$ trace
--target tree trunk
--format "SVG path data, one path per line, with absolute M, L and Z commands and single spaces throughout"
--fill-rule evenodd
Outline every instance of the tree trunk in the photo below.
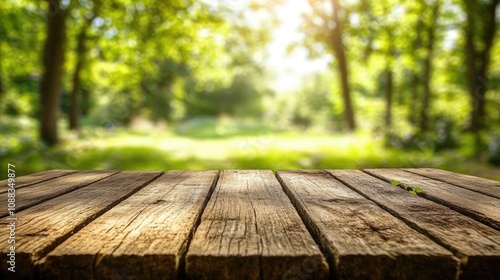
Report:
M 416 126 L 418 122 L 418 117 L 417 113 L 419 109 L 415 103 L 415 101 L 419 99 L 420 95 L 419 93 L 421 77 L 420 76 L 420 58 L 418 54 L 422 45 L 422 39 L 421 32 L 423 25 L 423 21 L 420 16 L 417 20 L 416 30 L 415 28 L 416 35 L 415 39 L 413 43 L 414 47 L 413 54 L 417 54 L 415 58 L 417 62 L 417 66 L 415 69 L 411 69 L 410 85 L 411 85 L 410 99 L 408 103 L 409 107 L 408 114 L 408 119 L 410 123 Z M 416 13 L 423 13 L 423 10 L 417 10 Z
M 386 131 L 390 131 L 392 124 L 392 111 L 393 91 L 393 74 L 391 69 L 387 67 L 386 72 L 386 92 L 385 96 L 386 102 L 385 127 Z
M 41 82 L 41 110 L 40 133 L 41 140 L 50 146 L 52 146 L 58 143 L 58 137 L 57 122 L 59 107 L 63 67 L 65 50 L 66 20 L 68 8 L 64 9 L 60 8 L 54 14 L 52 5 L 48 5 L 47 26 L 47 35 L 45 44 L 43 64 L 44 70 Z
M 81 79 L 80 75 L 83 65 L 85 58 L 85 54 L 86 50 L 85 48 L 86 34 L 86 30 L 82 28 L 78 37 L 78 40 L 76 52 L 77 57 L 76 59 L 76 63 L 72 78 L 72 89 L 70 95 L 69 128 L 72 130 L 79 130 L 79 115 L 78 96 L 81 89 Z
M 411 124 L 416 124 L 417 120 L 415 112 L 415 100 L 418 100 L 419 96 L 419 77 L 418 73 L 414 70 L 412 68 L 410 75 L 411 75 L 410 80 L 410 99 L 408 102 L 409 109 L 408 112 L 408 119 Z
M 2 104 L 3 100 L 4 93 L 6 92 L 5 86 L 3 82 L 2 74 L 0 72 L 0 104 Z
M 489 80 L 488 73 L 491 57 L 491 51 L 493 47 L 497 24 L 497 15 L 496 13 L 499 0 L 492 0 L 486 10 L 487 11 L 486 18 L 486 24 L 484 24 L 483 38 L 484 46 L 481 56 L 482 63 L 479 71 L 479 75 L 477 81 L 481 89 L 480 100 L 478 108 L 479 124 L 480 129 L 485 128 L 486 106 L 486 94 L 488 87 Z
M 344 113 L 348 128 L 350 131 L 354 131 L 356 129 L 356 125 L 352 103 L 351 98 L 348 75 L 348 70 L 347 61 L 345 56 L 344 49 L 342 41 L 342 21 L 339 14 L 340 5 L 338 0 L 332 0 L 333 14 L 333 19 L 335 24 L 335 28 L 331 34 L 331 41 L 333 50 L 338 63 L 338 66 L 342 91 L 342 95 L 344 104 Z
M 91 103 L 90 98 L 90 93 L 88 89 L 86 88 L 82 88 L 81 91 L 81 112 L 81 116 L 86 117 L 84 116 L 88 116 L 89 111 Z
M 465 28 L 467 67 L 467 78 L 471 100 L 472 108 L 470 115 L 470 120 L 469 129 L 476 133 L 485 128 L 485 119 L 486 95 L 488 83 L 488 69 L 490 61 L 490 57 L 496 30 L 496 10 L 499 0 L 493 0 L 484 7 L 486 14 L 478 13 L 477 8 L 479 11 L 478 3 L 465 1 L 467 20 L 467 24 Z M 478 32 L 476 24 L 477 20 L 484 18 L 482 34 L 480 38 L 483 44 L 483 48 L 479 50 L 475 43 L 475 35 Z
M 94 0 L 93 3 L 94 7 L 92 12 L 92 16 L 85 21 L 82 26 L 79 35 L 78 34 L 76 53 L 77 59 L 75 67 L 72 78 L 72 84 L 73 86 L 70 94 L 69 123 L 69 128 L 72 130 L 79 130 L 79 120 L 80 114 L 79 97 L 81 90 L 81 72 L 85 66 L 87 55 L 87 48 L 86 46 L 88 37 L 87 33 L 92 23 L 97 16 L 102 3 L 100 0 Z
M 0 116 L 3 115 L 2 108 L 2 103 L 3 105 L 5 95 L 7 90 L 6 87 L 2 73 L 2 56 L 0 56 Z M 3 51 L 0 47 L 0 53 L 3 53 Z M 1 48 L 1 43 L 0 46 Z
M 419 128 L 421 133 L 428 131 L 428 121 L 429 117 L 428 114 L 430 110 L 430 98 L 431 94 L 430 85 L 430 76 L 429 72 L 431 67 L 431 62 L 429 58 L 426 58 L 424 62 L 424 68 L 423 66 L 424 71 L 423 76 L 423 89 L 422 104 L 420 108 L 420 119 Z
M 427 33 L 426 55 L 423 62 L 423 73 L 422 77 L 423 89 L 422 104 L 420 110 L 420 121 L 419 128 L 422 133 L 427 131 L 429 127 L 429 117 L 431 94 L 430 82 L 431 78 L 433 53 L 434 49 L 435 34 L 437 26 L 437 22 L 439 14 L 440 5 L 440 1 L 436 1 L 433 8 L 432 15 L 432 22 L 428 24 Z
M 474 43 L 475 15 L 474 17 L 473 12 L 473 7 L 466 5 L 467 24 L 465 28 L 465 36 L 466 42 L 465 47 L 467 67 L 467 78 L 470 97 L 471 95 L 472 106 L 469 129 L 472 131 L 478 131 L 479 127 L 477 111 L 477 107 L 475 95 L 475 91 L 477 87 L 476 82 L 477 82 L 476 77 L 476 49 Z

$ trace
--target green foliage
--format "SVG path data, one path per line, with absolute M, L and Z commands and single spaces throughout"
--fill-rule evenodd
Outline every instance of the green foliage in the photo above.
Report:
M 500 134 L 496 133 L 498 134 L 493 134 L 490 136 L 488 150 L 488 161 L 492 164 L 498 166 L 500 166 Z
M 35 118 L 37 117 L 39 109 L 38 105 L 39 101 L 38 91 L 39 93 L 39 82 L 38 78 L 31 75 L 21 75 L 17 76 L 9 77 L 10 78 L 7 86 L 13 90 L 8 90 L 0 105 L 0 109 L 8 116 L 29 116 Z
M 423 194 L 423 190 L 422 189 L 418 187 L 414 187 L 404 184 L 403 184 L 396 180 L 391 179 L 389 183 L 393 186 L 402 188 L 409 192 L 411 194 L 415 195 L 419 195 Z
M 393 147 L 411 150 L 423 150 L 428 149 L 437 152 L 444 150 L 456 149 L 460 144 L 458 137 L 458 133 L 454 123 L 451 121 L 444 118 L 435 117 L 436 121 L 432 125 L 429 132 L 424 133 L 418 132 L 411 128 L 406 130 L 399 127 L 393 129 L 386 135 L 385 144 L 389 147 Z
M 361 135 L 336 135 L 345 129 L 340 84 L 335 73 L 310 73 L 298 88 L 286 94 L 270 91 L 270 69 L 264 67 L 268 43 L 272 42 L 273 19 L 268 17 L 264 24 L 257 22 L 264 14 L 279 10 L 279 1 L 250 1 L 244 9 L 233 8 L 232 1 L 156 0 L 71 0 L 72 10 L 67 22 L 66 58 L 61 92 L 60 127 L 64 125 L 69 109 L 70 91 L 74 83 L 71 75 L 76 67 L 79 34 L 86 30 L 88 51 L 81 75 L 80 109 L 83 127 L 79 135 L 65 134 L 67 142 L 53 151 L 37 141 L 36 124 L 40 111 L 40 84 L 43 43 L 46 37 L 47 1 L 0 1 L 0 130 L 2 134 L 0 153 L 3 158 L 27 162 L 26 173 L 47 168 L 69 167 L 65 159 L 86 141 L 105 137 L 103 149 L 96 145 L 82 149 L 76 157 L 81 160 L 74 168 L 142 168 L 134 159 L 145 164 L 144 168 L 317 168 L 435 166 L 464 172 L 488 170 L 487 174 L 499 172 L 485 163 L 500 165 L 500 138 L 497 131 L 500 127 L 500 41 L 496 40 L 491 54 L 487 88 L 486 122 L 489 134 L 473 135 L 466 132 L 470 112 L 474 105 L 468 92 L 464 34 L 466 9 L 472 9 L 474 42 L 481 48 L 481 38 L 484 34 L 486 1 L 391 0 L 371 1 L 342 1 L 343 38 L 349 69 L 349 79 Z M 212 161 L 198 155 L 176 159 L 174 151 L 143 145 L 153 140 L 133 130 L 114 137 L 112 131 L 121 131 L 134 122 L 134 118 L 144 118 L 167 131 L 158 132 L 159 137 L 182 142 L 183 148 L 210 141 L 222 150 L 232 143 L 232 138 L 250 137 L 252 154 L 231 150 L 235 155 Z M 331 1 L 311 0 L 314 12 L 304 10 L 303 37 L 297 39 L 313 58 L 331 58 L 331 34 L 336 31 L 331 19 Z M 424 47 L 430 42 L 429 29 L 435 30 L 430 86 L 431 100 L 427 108 L 422 108 L 424 63 L 430 52 Z M 392 127 L 385 126 L 387 82 L 386 74 L 389 69 L 393 74 Z M 429 114 L 429 128 L 424 133 L 418 130 L 421 109 Z M 135 138 L 142 142 L 118 148 L 112 145 Z M 439 2 L 443 4 L 436 23 L 432 7 Z M 284 147 L 268 145 L 274 135 Z M 483 152 L 474 160 L 474 147 L 480 147 Z M 316 137 L 318 131 L 334 135 Z M 418 188 L 410 188 L 412 194 L 422 193 Z M 195 139 L 193 143 L 183 142 L 187 137 Z M 332 59 L 332 70 L 338 61 Z M 291 147 L 285 143 L 297 141 Z M 310 144 L 315 148 L 305 149 Z
M 305 130 L 309 128 L 314 129 L 327 129 L 333 131 L 340 131 L 344 129 L 343 110 L 343 106 L 336 88 L 333 86 L 335 83 L 330 75 L 316 73 L 316 74 L 308 76 L 302 86 L 296 90 L 285 95 L 279 96 L 277 102 L 273 103 L 273 107 L 277 108 L 281 118 L 286 120 L 291 124 L 298 128 Z
M 256 81 L 251 79 L 252 77 L 240 75 L 235 75 L 229 86 L 225 87 L 216 87 L 212 84 L 208 84 L 205 89 L 196 95 L 189 98 L 189 102 L 186 109 L 187 113 L 187 117 L 228 115 L 228 116 L 251 117 L 260 118 L 263 113 L 262 98 L 264 93 L 266 93 L 265 89 L 259 88 Z

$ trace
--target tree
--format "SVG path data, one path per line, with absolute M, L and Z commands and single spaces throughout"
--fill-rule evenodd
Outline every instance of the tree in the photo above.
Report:
M 385 96 L 386 102 L 386 107 L 385 112 L 386 110 L 385 119 L 385 124 L 386 132 L 389 132 L 391 128 L 392 124 L 392 114 L 393 92 L 393 72 L 391 67 L 387 65 L 386 74 L 386 92 Z
M 355 130 L 356 126 L 351 98 L 351 94 L 349 85 L 348 72 L 348 67 L 347 63 L 342 39 L 342 35 L 343 21 L 340 17 L 341 8 L 339 0 L 332 0 L 333 18 L 335 25 L 334 31 L 333 29 L 331 35 L 332 47 L 334 51 L 336 59 L 338 60 L 338 68 L 339 70 L 341 83 L 343 100 L 345 109 L 345 116 L 348 127 L 351 130 Z
M 150 112 L 150 118 L 154 121 L 164 120 L 168 121 L 172 120 L 174 93 L 173 87 L 177 79 L 188 74 L 186 65 L 176 63 L 175 61 L 167 60 L 156 63 L 159 70 L 156 76 L 145 76 L 141 82 L 141 89 L 144 94 L 144 107 L 148 108 Z
M 419 128 L 421 132 L 426 132 L 428 129 L 430 105 L 431 93 L 430 81 L 431 77 L 432 69 L 432 63 L 435 41 L 435 36 L 441 3 L 441 0 L 436 0 L 432 6 L 432 12 L 430 13 L 431 17 L 426 29 L 427 36 L 426 49 L 426 54 L 423 60 L 422 75 L 422 87 L 423 89 L 422 104 L 420 108 L 420 115 Z M 426 5 L 423 2 L 422 5 Z
M 70 6 L 64 6 L 62 2 L 54 1 L 48 1 L 47 10 L 47 36 L 45 42 L 43 61 L 44 71 L 42 78 L 40 92 L 41 90 L 41 108 L 40 131 L 40 136 L 43 141 L 50 146 L 54 145 L 58 143 L 58 135 L 57 122 L 59 110 L 62 77 L 63 73 L 63 66 L 65 54 L 66 32 L 66 20 L 70 11 Z
M 3 79 L 1 73 L 0 74 L 0 104 L 2 103 L 2 99 L 4 94 L 6 91 L 3 81 Z M 0 64 L 1 66 L 1 61 Z
M 469 129 L 476 133 L 482 130 L 485 126 L 485 114 L 486 95 L 488 84 L 488 69 L 490 62 L 491 51 L 493 46 L 496 30 L 496 12 L 499 0 L 480 1 L 472 0 L 463 0 L 467 20 L 464 26 L 465 36 L 465 50 L 467 65 L 467 78 L 469 94 L 471 99 L 472 109 L 470 113 L 470 120 Z
M 219 10 L 202 1 L 184 0 L 161 1 L 157 0 L 143 0 L 137 1 L 121 0 L 103 1 L 105 5 L 100 14 L 103 32 L 96 49 L 98 63 L 96 68 L 100 68 L 108 80 L 114 80 L 109 83 L 101 88 L 112 101 L 120 100 L 121 111 L 114 120 L 126 125 L 135 115 L 142 114 L 147 115 L 155 120 L 162 118 L 168 120 L 182 105 L 181 97 L 173 94 L 184 95 L 177 90 L 185 72 L 199 80 L 216 80 L 222 67 L 215 65 L 223 53 L 221 40 L 229 33 L 226 21 Z M 113 108 L 117 105 L 107 104 Z M 155 106 L 149 106 L 153 101 Z
M 352 102 L 350 85 L 349 82 L 349 73 L 347 60 L 344 48 L 343 36 L 343 32 L 346 15 L 345 11 L 340 4 L 338 0 L 331 0 L 331 13 L 324 12 L 324 2 L 320 1 L 308 0 L 313 12 L 312 18 L 306 19 L 308 27 L 305 28 L 311 33 L 307 35 L 311 36 L 314 40 L 321 41 L 331 49 L 336 60 L 339 73 L 339 78 L 342 91 L 342 98 L 344 106 L 344 113 L 345 119 L 348 129 L 352 131 L 356 129 L 356 124 L 354 111 Z M 316 19 L 320 19 L 321 23 L 318 25 L 314 23 Z
M 72 82 L 72 88 L 70 94 L 69 124 L 69 128 L 72 130 L 79 130 L 79 95 L 82 89 L 82 84 L 81 73 L 85 65 L 87 58 L 88 47 L 87 46 L 89 28 L 97 17 L 99 13 L 102 4 L 101 0 L 93 0 L 91 2 L 93 6 L 90 16 L 86 15 L 77 36 L 76 59 L 75 67 L 73 71 L 71 80 Z
M 394 78 L 394 70 L 398 56 L 399 49 L 398 34 L 398 24 L 399 16 L 395 16 L 395 11 L 399 6 L 392 1 L 379 1 L 373 4 L 366 0 L 359 2 L 359 6 L 355 10 L 359 12 L 363 25 L 352 30 L 352 34 L 360 34 L 367 33 L 367 41 L 362 54 L 365 63 L 371 57 L 375 57 L 384 62 L 384 66 L 381 70 L 380 77 L 384 78 L 379 84 L 380 89 L 384 92 L 385 110 L 384 118 L 385 132 L 388 137 L 389 135 L 393 121 Z M 385 18 L 381 15 L 387 15 Z M 358 40 L 363 41 L 359 37 Z
M 413 37 L 411 49 L 411 52 L 406 53 L 411 57 L 411 67 L 409 67 L 409 78 L 410 96 L 408 104 L 409 105 L 408 112 L 408 120 L 411 124 L 416 126 L 418 123 L 418 116 L 415 112 L 415 109 L 418 109 L 418 105 L 417 107 L 414 101 L 419 100 L 420 96 L 421 80 L 420 73 L 421 75 L 420 59 L 419 55 L 422 44 L 423 30 L 424 22 L 421 16 L 418 16 L 415 23 L 413 23 L 414 29 Z M 417 1 L 419 2 L 414 2 L 409 11 L 410 13 L 419 15 L 424 14 L 426 7 L 422 1 Z M 408 22 L 409 26 L 411 24 Z
M 394 40 L 395 40 L 394 35 L 395 23 L 390 21 L 383 24 L 382 29 L 386 36 L 385 49 L 383 50 L 383 54 L 385 57 L 386 64 L 385 69 L 386 80 L 385 87 L 385 102 L 386 106 L 385 111 L 385 125 L 386 135 L 389 135 L 392 126 L 393 118 L 393 95 L 394 84 L 393 71 L 395 58 L 396 54 Z M 392 7 L 388 5 L 384 5 L 384 9 L 388 15 Z
M 0 56 L 0 104 L 2 104 L 2 100 L 4 95 L 6 91 L 6 89 L 3 80 L 3 76 L 1 71 L 3 70 L 2 67 L 2 59 Z M 0 47 L 0 52 L 2 51 L 1 48 L 1 44 Z

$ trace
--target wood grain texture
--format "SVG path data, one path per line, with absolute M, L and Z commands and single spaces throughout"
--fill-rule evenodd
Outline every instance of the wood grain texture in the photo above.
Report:
M 70 174 L 76 172 L 76 170 L 47 170 L 49 171 L 44 171 L 24 176 L 16 177 L 15 180 L 15 188 L 16 190 L 39 183 L 50 180 Z M 7 185 L 8 180 L 0 180 L 0 186 L 3 188 L 0 190 L 0 194 L 8 191 L 3 187 Z
M 196 232 L 187 253 L 186 273 L 188 279 L 300 279 L 305 276 L 311 279 L 326 279 L 328 275 L 328 267 L 323 256 L 293 207 L 273 173 L 269 171 L 223 171 L 212 196 L 203 214 L 201 223 Z
M 458 186 L 498 198 L 500 198 L 500 182 L 477 177 L 441 170 L 429 168 L 414 168 L 410 169 L 403 169 L 406 171 L 420 175 L 440 181 Z
M 398 169 L 367 169 L 366 172 L 384 180 L 388 182 L 395 179 L 404 185 L 421 188 L 423 192 L 421 196 L 449 207 L 463 214 L 473 218 L 500 231 L 500 199 L 496 198 L 436 180 L 428 178 Z
M 400 188 L 357 170 L 328 170 L 333 176 L 367 198 L 375 202 L 380 206 L 406 222 L 454 253 L 461 259 L 462 271 L 461 279 L 494 279 L 500 275 L 500 232 L 493 229 L 442 205 L 411 194 Z
M 458 271 L 458 262 L 449 251 L 441 247 L 425 236 L 412 229 L 404 223 L 375 204 L 336 180 L 325 171 L 278 171 L 277 176 L 281 180 L 286 191 L 301 215 L 327 252 L 336 277 L 340 279 L 455 279 Z
M 33 186 L 16 190 L 16 212 L 17 212 L 63 194 L 70 192 L 116 174 L 119 171 L 82 171 L 61 177 L 56 180 L 49 180 Z M 7 209 L 3 208 L 0 212 L 0 217 L 5 217 L 8 213 Z M 0 194 L 0 201 L 7 201 L 7 193 Z
M 16 266 L 20 269 L 16 272 L 16 276 L 22 279 L 33 279 L 37 272 L 36 262 L 38 261 L 63 241 L 87 224 L 162 174 L 162 172 L 134 171 L 125 171 L 90 185 L 47 201 L 27 209 L 17 215 L 16 238 Z M 0 278 L 6 277 L 7 270 L 6 255 L 6 246 L 0 248 Z M 7 221 L 3 219 L 0 224 L 0 244 L 6 244 L 9 230 L 5 225 Z
M 124 279 L 176 279 L 179 272 L 179 265 L 188 244 L 188 239 L 193 232 L 217 178 L 217 171 L 169 171 L 86 226 L 59 246 L 47 256 L 44 266 L 44 276 L 51 279 L 112 279 L 122 275 Z

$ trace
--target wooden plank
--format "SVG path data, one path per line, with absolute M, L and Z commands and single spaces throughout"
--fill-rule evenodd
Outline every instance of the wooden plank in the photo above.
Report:
M 17 215 L 16 228 L 16 271 L 16 276 L 22 279 L 33 279 L 37 272 L 36 262 L 43 257 L 63 241 L 87 224 L 162 174 L 162 172 L 147 172 L 125 171 L 85 187 L 63 195 L 27 209 Z M 3 245 L 0 250 L 0 279 L 8 275 L 6 258 L 7 248 Z M 9 229 L 6 225 L 8 220 L 3 219 L 0 223 L 0 244 L 7 244 Z
M 318 247 L 309 233 L 272 172 L 268 170 L 256 171 L 244 170 L 236 171 L 223 171 L 218 183 L 202 217 L 201 223 L 196 232 L 187 253 L 186 275 L 188 279 L 297 279 L 301 275 L 310 279 L 326 279 L 328 275 L 328 266 Z
M 461 279 L 494 279 L 500 275 L 500 232 L 456 212 L 445 206 L 408 193 L 407 191 L 357 170 L 328 170 L 332 175 L 339 180 L 399 218 L 451 251 L 461 259 Z
M 170 171 L 157 179 L 86 226 L 60 245 L 47 256 L 43 269 L 45 279 L 112 279 L 122 275 L 126 279 L 176 279 L 179 272 L 180 260 L 183 259 L 189 238 L 192 234 L 210 195 L 217 178 L 217 171 Z
M 44 171 L 24 176 L 16 177 L 15 180 L 15 188 L 16 190 L 39 183 L 50 180 L 70 174 L 76 172 L 76 170 L 47 170 L 49 171 Z M 0 180 L 0 186 L 6 186 L 9 180 Z M 2 190 L 0 190 L 0 194 L 7 192 L 6 188 L 2 188 Z
M 35 185 L 28 188 L 23 188 L 15 191 L 16 197 L 16 212 L 17 212 L 63 194 L 70 192 L 98 181 L 117 173 L 119 171 L 81 171 L 69 175 Z M 4 217 L 8 215 L 8 210 L 5 208 L 0 210 L 0 217 Z M 0 195 L 0 201 L 7 201 L 9 195 L 6 193 Z
M 500 200 L 477 192 L 462 188 L 446 183 L 434 180 L 398 169 L 368 169 L 364 171 L 388 182 L 395 180 L 404 185 L 408 186 L 421 188 L 423 192 L 421 196 L 433 201 L 440 203 L 496 229 L 500 231 Z
M 335 276 L 340 279 L 454 279 L 458 271 L 458 261 L 451 253 L 376 205 L 341 183 L 324 171 L 278 171 L 277 174 L 283 185 L 285 190 L 310 229 L 320 241 L 323 248 L 329 255 L 329 260 L 335 272 Z
M 412 168 L 410 169 L 403 169 L 406 171 L 440 181 L 458 186 L 498 198 L 500 198 L 500 182 L 472 176 L 461 174 L 451 172 L 437 169 L 425 168 Z

